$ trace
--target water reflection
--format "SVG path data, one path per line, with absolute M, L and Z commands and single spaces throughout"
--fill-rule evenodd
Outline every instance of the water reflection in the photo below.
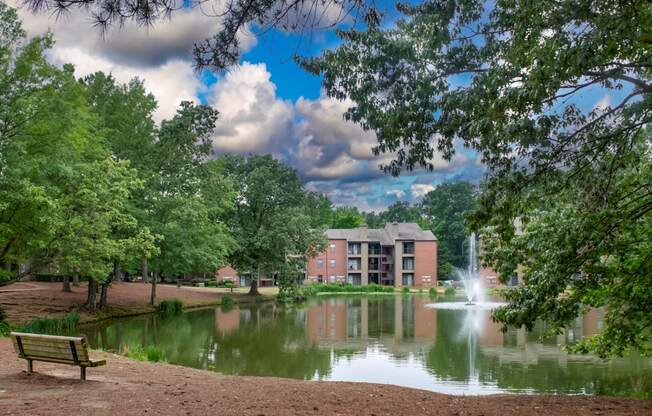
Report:
M 546 327 L 540 323 L 529 333 L 522 329 L 513 329 L 503 333 L 491 319 L 489 311 L 432 309 L 424 306 L 431 300 L 420 296 L 321 297 L 301 308 L 286 310 L 271 304 L 247 307 L 235 307 L 231 310 L 209 309 L 190 312 L 176 317 L 163 318 L 152 316 L 127 319 L 84 330 L 93 346 L 118 351 L 126 346 L 155 344 L 164 350 L 169 362 L 231 374 L 388 383 L 457 394 L 477 394 L 503 392 L 553 392 L 652 396 L 652 363 L 637 356 L 603 362 L 591 356 L 569 355 L 563 351 L 563 345 L 600 331 L 603 314 L 598 310 L 589 312 L 561 335 L 542 339 Z

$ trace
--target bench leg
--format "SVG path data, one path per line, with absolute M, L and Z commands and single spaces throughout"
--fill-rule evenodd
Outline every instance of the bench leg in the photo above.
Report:
M 80 366 L 80 376 L 81 380 L 86 380 L 86 367 L 82 366 L 81 368 Z
M 27 359 L 28 368 L 27 369 L 27 374 L 30 375 L 32 374 L 33 370 L 33 360 L 29 359 Z

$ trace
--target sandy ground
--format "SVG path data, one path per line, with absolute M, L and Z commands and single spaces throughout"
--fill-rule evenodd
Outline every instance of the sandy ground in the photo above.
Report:
M 652 400 L 581 396 L 543 396 L 508 395 L 479 397 L 475 396 L 459 397 L 393 386 L 359 383 L 302 381 L 272 378 L 226 376 L 207 371 L 164 364 L 138 362 L 112 354 L 96 352 L 94 358 L 107 358 L 107 366 L 88 369 L 88 381 L 79 381 L 78 367 L 34 362 L 35 373 L 27 375 L 25 371 L 25 361 L 17 358 L 7 338 L 0 342 L 0 415 L 65 415 L 78 414 L 101 415 L 336 415 L 455 415 L 459 416 L 562 415 L 652 415 Z
M 0 303 L 7 314 L 9 322 L 14 325 L 19 325 L 39 317 L 52 317 L 61 316 L 83 305 L 86 300 L 87 288 L 85 282 L 79 287 L 72 287 L 72 293 L 62 292 L 62 283 L 38 282 L 20 282 L 8 286 L 0 287 Z M 150 285 L 142 283 L 134 283 L 116 282 L 110 286 L 108 294 L 109 310 L 101 312 L 100 316 L 148 312 L 153 309 L 148 305 L 150 293 Z M 251 301 L 244 291 L 230 293 L 228 289 L 184 287 L 178 288 L 174 285 L 161 285 L 157 285 L 157 297 L 159 301 L 164 299 L 177 298 L 183 301 L 185 305 L 194 306 L 219 303 L 222 296 L 227 294 L 240 302 Z M 275 289 L 269 288 L 260 288 L 261 295 L 268 296 L 274 294 Z M 94 320 L 96 317 L 87 313 L 82 313 L 82 322 Z

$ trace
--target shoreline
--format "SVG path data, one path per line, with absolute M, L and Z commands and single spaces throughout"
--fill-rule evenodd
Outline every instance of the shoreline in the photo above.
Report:
M 605 415 L 652 415 L 652 400 L 601 396 L 585 396 L 508 394 L 481 396 L 455 396 L 392 385 L 330 381 L 307 381 L 267 377 L 229 376 L 214 372 L 164 363 L 141 362 L 107 352 L 91 351 L 93 357 L 107 359 L 107 366 L 89 369 L 87 382 L 80 381 L 78 367 L 37 362 L 33 363 L 35 374 L 27 375 L 25 361 L 17 357 L 9 339 L 0 339 L 0 414 L 31 414 L 56 416 L 83 413 L 98 415 L 139 415 L 152 413 L 159 415 L 202 415 L 209 414 L 232 415 L 437 415 L 511 416 L 527 413 L 532 416 L 553 414 L 562 416 Z

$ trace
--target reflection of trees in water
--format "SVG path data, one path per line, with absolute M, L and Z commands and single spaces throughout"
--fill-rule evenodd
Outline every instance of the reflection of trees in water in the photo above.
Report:
M 131 348 L 141 345 L 156 345 L 164 351 L 168 362 L 199 368 L 209 369 L 228 374 L 272 376 L 307 379 L 317 376 L 322 378 L 330 373 L 330 357 L 328 351 L 321 351 L 315 346 L 305 344 L 305 323 L 301 313 L 276 309 L 272 304 L 244 309 L 236 308 L 230 312 L 239 314 L 240 321 L 237 330 L 222 333 L 215 321 L 215 309 L 209 309 L 194 311 L 177 316 L 164 317 L 150 316 L 130 319 L 96 327 L 84 331 L 92 346 L 118 351 L 124 346 Z
M 468 311 L 439 310 L 436 342 L 425 356 L 425 364 L 431 373 L 440 378 L 466 383 L 472 374 L 482 384 L 494 384 L 503 389 L 518 390 L 532 390 L 538 392 L 588 393 L 599 394 L 652 396 L 652 365 L 649 360 L 634 356 L 604 363 L 590 357 L 568 355 L 558 347 L 554 337 L 541 338 L 545 333 L 545 326 L 539 323 L 531 334 L 521 333 L 511 328 L 504 336 L 503 345 L 483 345 L 482 327 L 475 335 L 468 323 Z M 469 362 L 469 357 L 475 357 L 475 362 Z M 519 336 L 523 342 L 519 346 Z

